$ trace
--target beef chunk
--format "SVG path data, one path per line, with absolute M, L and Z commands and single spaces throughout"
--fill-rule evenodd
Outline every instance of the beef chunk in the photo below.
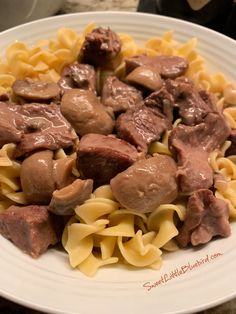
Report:
M 230 142 L 231 140 L 231 146 L 227 149 L 226 154 L 226 156 L 235 155 L 236 155 L 236 129 L 232 129 L 234 130 L 231 130 L 231 133 L 228 139 Z
M 184 124 L 189 125 L 195 125 L 201 123 L 206 115 L 210 112 L 217 112 L 216 106 L 208 93 L 203 91 L 199 92 L 194 86 L 190 80 L 186 78 L 181 77 L 174 80 L 169 80 L 171 79 L 166 80 L 166 87 L 169 93 L 174 97 L 175 105 L 179 110 L 179 116 L 182 120 Z
M 64 216 L 65 215 L 72 215 L 76 206 L 82 204 L 85 200 L 89 199 L 92 192 L 93 186 L 93 181 L 90 179 L 86 180 L 76 179 L 74 182 L 67 186 L 59 190 L 54 190 L 53 195 L 49 206 L 49 210 L 55 214 Z
M 20 142 L 23 135 L 23 130 L 22 130 L 18 127 L 24 124 L 23 118 L 18 112 L 20 107 L 16 105 L 12 104 L 8 104 L 3 102 L 0 102 L 0 146 L 1 148 L 4 144 L 11 143 L 18 143 Z
M 71 124 L 77 133 L 81 136 L 88 133 L 109 134 L 112 132 L 114 125 L 114 121 L 110 115 L 93 92 L 86 90 L 72 89 L 65 91 L 65 92 L 62 98 L 61 105 L 61 111 L 64 116 Z
M 173 121 L 173 110 L 175 105 L 174 98 L 167 90 L 164 85 L 161 89 L 152 93 L 147 97 L 144 100 L 144 104 L 149 107 L 156 107 L 171 121 Z
M 139 151 L 147 152 L 149 144 L 155 140 L 159 140 L 164 131 L 171 128 L 171 124 L 165 116 L 161 114 L 157 108 L 153 108 L 142 106 L 133 111 L 128 111 L 124 113 L 119 116 L 116 122 L 116 127 L 118 136 L 124 139 L 137 147 Z
M 175 78 L 181 75 L 186 71 L 188 67 L 188 63 L 187 60 L 181 57 L 175 56 L 164 56 L 166 55 L 158 56 L 153 56 L 140 55 L 125 59 L 126 65 L 126 73 L 128 74 L 136 68 L 140 66 L 145 66 L 143 65 L 154 67 L 158 70 L 159 74 L 164 78 Z
M 81 48 L 79 58 L 82 63 L 87 63 L 96 66 L 103 66 L 107 67 L 116 56 L 117 56 L 121 49 L 121 42 L 119 38 L 116 33 L 109 28 L 106 29 L 99 26 L 90 33 L 86 35 L 85 40 Z
M 48 208 L 44 206 L 30 205 L 25 207 L 11 206 L 5 211 L 0 214 L 0 234 L 6 238 L 10 240 L 20 249 L 24 252 L 35 258 L 39 257 L 43 253 L 46 251 L 49 245 L 53 245 L 60 241 L 63 225 L 61 219 L 48 212 Z
M 61 78 L 58 83 L 62 90 L 65 90 L 73 88 L 78 88 L 93 91 L 91 92 L 96 92 L 96 73 L 93 66 L 87 64 L 73 63 L 73 64 L 66 66 L 63 70 Z
M 18 157 L 22 156 L 36 150 L 42 149 L 46 149 L 55 150 L 60 148 L 64 148 L 72 146 L 74 141 L 77 137 L 74 131 L 71 126 L 67 121 L 62 115 L 60 111 L 60 107 L 54 104 L 46 105 L 40 105 L 32 103 L 33 104 L 29 104 L 21 106 L 19 112 L 23 118 L 24 122 L 23 129 L 24 133 L 19 144 L 18 144 L 15 152 L 15 156 Z M 17 127 L 22 128 L 19 124 Z
M 109 76 L 106 80 L 103 86 L 102 93 L 102 102 L 104 106 L 107 106 L 112 108 L 114 112 L 115 113 L 119 113 L 127 111 L 129 109 L 133 109 L 137 106 L 142 102 L 142 95 L 140 91 L 134 87 L 126 84 L 124 83 L 114 76 Z
M 178 166 L 177 177 L 179 181 L 181 191 L 189 193 L 202 188 L 209 188 L 213 183 L 213 172 L 208 162 L 208 154 L 215 149 L 220 147 L 228 137 L 230 130 L 223 116 L 218 113 L 209 113 L 202 123 L 195 126 L 191 126 L 179 125 L 171 131 L 169 139 L 169 148 L 173 154 L 177 156 Z
M 13 91 L 16 95 L 21 97 L 26 100 L 33 102 L 42 102 L 55 98 L 60 95 L 60 90 L 56 83 L 48 81 L 43 81 L 35 80 L 28 78 L 24 79 L 26 80 L 17 80 L 13 83 L 12 87 Z
M 190 243 L 195 246 L 200 244 L 204 244 L 208 242 L 215 236 L 227 237 L 231 234 L 230 228 L 229 219 L 229 211 L 228 204 L 224 201 L 216 198 L 210 190 L 203 189 L 195 192 L 190 196 L 188 201 L 186 219 L 185 217 L 184 223 L 176 239 L 180 246 L 185 247 Z
M 118 173 L 124 170 L 131 165 L 138 159 L 138 155 L 137 150 L 133 146 L 126 142 L 120 139 L 116 138 L 112 136 L 107 136 L 96 134 L 87 134 L 81 138 L 78 149 L 78 154 L 77 165 L 82 179 L 93 179 L 96 186 L 109 183 L 111 179 Z
M 150 212 L 156 209 L 159 205 L 172 202 L 178 196 L 178 190 L 175 177 L 177 168 L 175 162 L 171 157 L 163 155 L 157 155 L 153 157 L 135 162 L 134 164 L 124 171 L 118 174 L 111 181 L 111 189 L 116 199 L 126 208 L 138 212 Z

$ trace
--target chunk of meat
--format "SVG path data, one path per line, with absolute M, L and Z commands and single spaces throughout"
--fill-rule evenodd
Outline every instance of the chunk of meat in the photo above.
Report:
M 230 146 L 226 151 L 225 155 L 228 156 L 232 155 L 236 155 L 236 129 L 232 129 L 231 132 L 230 136 L 229 136 L 228 140 L 231 141 L 231 145 Z
M 65 67 L 63 70 L 61 78 L 58 82 L 59 87 L 64 91 L 65 90 L 73 88 L 78 88 L 86 90 L 89 90 L 93 92 L 96 92 L 96 73 L 94 67 L 88 64 L 74 63 Z
M 66 148 L 72 146 L 74 143 L 74 141 L 77 137 L 74 131 L 71 126 L 68 122 L 62 115 L 59 106 L 54 104 L 46 105 L 42 104 L 40 105 L 32 103 L 32 104 L 23 105 L 18 107 L 19 108 L 18 112 L 23 118 L 23 125 L 19 124 L 17 126 L 18 129 L 23 130 L 24 134 L 22 135 L 21 140 L 17 146 L 15 153 L 15 157 L 18 157 L 29 154 L 31 152 L 41 149 L 46 149 L 55 150 L 61 148 Z
M 1 148 L 4 144 L 11 143 L 18 143 L 20 142 L 23 135 L 23 130 L 19 129 L 19 125 L 23 125 L 24 122 L 22 116 L 18 113 L 19 107 L 19 106 L 2 102 L 0 102 L 0 146 Z
M 152 91 L 156 91 L 162 88 L 163 82 L 157 68 L 149 65 L 144 65 L 136 68 L 126 76 L 126 80 L 128 83 L 135 84 L 142 86 L 147 89 Z
M 17 80 L 13 83 L 12 87 L 13 91 L 16 95 L 33 102 L 41 102 L 55 98 L 60 95 L 60 89 L 56 83 L 49 81 L 43 81 L 35 80 L 28 78 L 24 79 L 26 80 Z
M 82 46 L 80 51 L 79 60 L 83 63 L 87 63 L 95 66 L 95 67 L 99 66 L 108 67 L 111 62 L 119 53 L 121 49 L 121 42 L 117 34 L 109 28 L 105 28 L 99 27 L 96 28 L 90 33 L 86 35 L 85 40 Z
M 107 136 L 96 134 L 87 134 L 81 138 L 78 149 L 78 154 L 77 165 L 82 178 L 85 179 L 89 179 L 89 178 L 94 180 L 94 185 L 97 186 L 109 183 L 111 179 L 118 173 L 124 170 L 135 162 L 139 157 L 137 150 L 133 146 L 126 142 L 120 139 L 116 138 L 112 136 Z
M 119 137 L 124 139 L 137 147 L 137 150 L 147 152 L 149 144 L 156 140 L 159 140 L 164 131 L 171 128 L 171 124 L 169 120 L 165 116 L 161 114 L 157 108 L 153 108 L 142 106 L 133 111 L 128 111 L 122 114 L 117 118 L 116 123 L 116 129 Z
M 179 235 L 175 238 L 180 246 L 185 247 L 190 243 L 194 246 L 207 243 L 215 236 L 227 237 L 230 235 L 229 212 L 228 204 L 224 201 L 216 198 L 210 190 L 203 189 L 195 192 L 190 196 L 188 201 L 186 217 L 184 223 L 179 232 Z
M 164 155 L 157 155 L 154 157 L 138 161 L 124 171 L 118 174 L 112 179 L 110 183 L 113 195 L 120 203 L 124 207 L 131 210 L 142 213 L 151 212 L 157 208 L 161 204 L 173 202 L 178 194 L 178 189 L 175 177 L 177 168 L 175 162 L 171 157 Z
M 88 133 L 109 134 L 112 132 L 114 125 L 114 121 L 105 108 L 100 102 L 96 95 L 90 91 L 88 91 L 77 89 L 70 89 L 65 92 L 62 98 L 61 105 L 61 111 L 63 115 L 71 124 L 77 133 L 81 136 Z
M 211 167 L 208 162 L 208 153 L 198 147 L 187 150 L 186 147 L 182 147 L 179 151 L 178 158 L 178 169 L 176 175 L 180 189 L 183 193 L 190 193 L 199 189 L 204 188 L 210 188 L 213 184 L 213 171 Z
M 155 67 L 159 73 L 163 78 L 175 78 L 183 74 L 184 74 L 188 67 L 188 61 L 184 58 L 176 56 L 165 56 L 167 55 L 155 56 L 139 55 L 129 58 L 128 57 L 125 61 L 126 65 L 126 73 L 128 74 L 136 68 L 140 66 L 150 66 L 153 68 Z
M 82 204 L 85 200 L 89 199 L 92 192 L 93 186 L 93 180 L 90 179 L 86 180 L 77 179 L 74 182 L 67 186 L 59 190 L 55 190 L 52 197 L 51 201 L 49 205 L 49 210 L 55 214 L 60 215 L 72 215 L 76 206 Z
M 207 92 L 199 91 L 194 86 L 193 82 L 186 78 L 181 77 L 174 80 L 169 80 L 171 79 L 166 80 L 165 85 L 168 92 L 174 97 L 175 105 L 179 110 L 179 116 L 184 124 L 189 125 L 195 125 L 201 123 L 204 119 L 207 114 L 211 112 L 217 112 L 217 109 L 213 100 Z
M 54 215 L 48 212 L 48 208 L 44 206 L 30 205 L 24 207 L 12 206 L 0 214 L 0 234 L 6 238 L 10 240 L 21 250 L 26 253 L 35 258 L 39 257 L 41 254 L 45 252 L 50 245 L 54 245 L 60 241 L 62 232 L 63 224 L 61 218 Z
M 174 155 L 177 155 L 178 167 L 177 176 L 180 186 L 180 190 L 187 193 L 192 192 L 198 189 L 209 188 L 213 183 L 213 172 L 208 162 L 208 154 L 215 149 L 220 147 L 225 141 L 230 133 L 230 129 L 222 115 L 218 113 L 209 113 L 206 117 L 203 122 L 195 126 L 179 125 L 171 131 L 169 138 L 169 148 Z
M 119 113 L 127 111 L 129 109 L 133 109 L 141 103 L 143 99 L 140 91 L 134 87 L 130 85 L 124 83 L 114 76 L 109 76 L 106 80 L 103 86 L 102 93 L 102 99 L 101 99 L 104 106 L 110 107 L 113 109 L 114 113 Z
M 149 107 L 155 107 L 159 109 L 170 121 L 173 121 L 173 110 L 175 106 L 175 104 L 174 97 L 169 93 L 165 87 L 164 85 L 161 89 L 152 93 L 147 97 L 144 100 L 144 104 Z

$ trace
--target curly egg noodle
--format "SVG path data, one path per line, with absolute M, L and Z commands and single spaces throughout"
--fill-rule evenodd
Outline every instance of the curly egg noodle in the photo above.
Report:
M 186 208 L 186 201 L 184 197 L 180 198 L 173 204 L 163 204 L 150 214 L 142 214 L 125 209 L 114 199 L 109 185 L 98 187 L 92 194 L 90 199 L 75 208 L 75 214 L 66 225 L 62 238 L 62 244 L 68 254 L 71 266 L 78 269 L 88 276 L 93 276 L 99 268 L 105 265 L 121 262 L 136 267 L 149 267 L 157 270 L 162 266 L 162 251 L 173 251 L 179 249 L 174 239 L 178 234 L 177 223 L 184 220 Z M 6 49 L 6 54 L 0 61 L 0 93 L 11 93 L 12 83 L 17 79 L 22 79 L 26 77 L 57 82 L 64 66 L 76 61 L 81 46 L 87 33 L 91 32 L 95 25 L 91 22 L 80 35 L 72 29 L 66 28 L 59 29 L 56 38 L 42 40 L 31 47 L 22 42 L 15 42 Z M 196 51 L 197 39 L 193 38 L 183 44 L 177 43 L 173 37 L 173 32 L 167 31 L 162 37 L 149 39 L 142 47 L 138 46 L 132 37 L 126 34 L 119 34 L 122 44 L 122 49 L 116 61 L 117 66 L 114 72 L 120 78 L 124 73 L 124 58 L 140 54 L 155 55 L 174 55 L 186 58 L 190 64 L 186 76 L 192 79 L 196 86 L 212 92 L 216 96 L 218 108 L 223 111 L 231 127 L 236 129 L 236 88 L 226 80 L 222 73 L 210 74 L 206 72 L 204 60 Z M 21 163 L 13 159 L 15 144 L 10 143 L 3 146 L 0 150 L 0 212 L 14 204 L 28 204 L 20 186 L 20 173 Z M 236 184 L 236 156 L 225 157 L 224 153 L 231 143 L 227 141 L 221 149 L 210 154 L 209 162 L 214 171 L 221 174 L 224 180 L 218 181 L 215 187 L 215 196 L 224 200 L 229 204 L 230 212 L 230 219 L 236 218 L 236 200 L 235 196 Z M 158 153 L 172 156 L 168 146 L 168 138 L 170 131 L 167 131 L 160 141 L 152 143 L 149 150 L 150 154 Z M 54 153 L 55 159 L 68 157 L 62 149 Z M 112 73 L 100 70 L 100 81 Z M 75 177 L 80 176 L 75 166 L 72 171 Z M 76 160 L 76 152 L 70 156 Z M 176 120 L 173 127 L 182 121 Z

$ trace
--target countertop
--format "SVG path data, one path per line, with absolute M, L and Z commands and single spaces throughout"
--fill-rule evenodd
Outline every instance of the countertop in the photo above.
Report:
M 126 11 L 136 11 L 138 3 L 138 0 L 77 0 L 67 0 L 64 5 L 59 12 L 59 14 L 78 12 L 93 11 L 113 10 Z M 29 309 L 4 299 L 0 297 L 0 314 L 41 314 L 41 312 Z M 214 308 L 197 313 L 199 314 L 236 314 L 236 299 L 235 299 Z

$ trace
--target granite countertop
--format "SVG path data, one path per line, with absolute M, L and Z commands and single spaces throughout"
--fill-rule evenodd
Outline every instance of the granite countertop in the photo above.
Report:
M 62 8 L 59 13 L 61 14 L 68 13 L 78 12 L 93 11 L 114 10 L 125 11 L 136 11 L 138 3 L 138 0 L 78 0 L 67 0 Z M 4 299 L 0 297 L 0 314 L 41 314 L 41 312 L 29 309 Z M 236 299 L 235 299 L 214 308 L 197 313 L 199 314 L 236 314 Z

